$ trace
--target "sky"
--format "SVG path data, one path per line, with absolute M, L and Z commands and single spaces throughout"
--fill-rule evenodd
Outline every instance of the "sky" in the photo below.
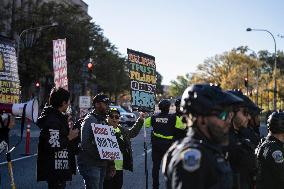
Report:
M 264 49 L 274 53 L 274 45 L 273 38 L 266 32 L 255 31 L 247 32 L 246 28 L 264 29 L 268 30 L 274 35 L 278 50 L 284 51 L 284 38 L 277 37 L 284 34 L 284 24 L 283 18 L 284 2 L 277 0 L 187 0 L 84 0 L 89 6 L 88 13 L 92 17 L 94 22 L 99 25 L 104 31 L 104 35 L 117 47 L 119 52 L 126 56 L 128 48 L 149 54 L 155 57 L 157 70 L 163 77 L 162 84 L 169 85 L 171 80 L 176 80 L 177 76 L 195 72 L 198 65 L 203 63 L 206 59 L 241 46 L 247 46 L 256 52 Z

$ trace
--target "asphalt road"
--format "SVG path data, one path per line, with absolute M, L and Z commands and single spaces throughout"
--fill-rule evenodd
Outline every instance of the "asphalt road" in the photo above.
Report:
M 13 167 L 14 178 L 16 185 L 16 189 L 40 189 L 47 188 L 47 184 L 44 182 L 36 182 L 36 173 L 37 145 L 39 133 L 37 126 L 31 126 L 31 135 L 30 156 L 24 156 L 25 150 L 25 136 L 19 146 L 11 154 L 13 161 L 12 163 Z M 133 149 L 134 165 L 134 172 L 124 171 L 124 189 L 146 189 L 144 167 L 145 169 L 145 158 L 143 144 L 144 140 L 143 135 L 143 128 L 137 137 L 132 140 Z M 10 188 L 10 182 L 6 160 L 6 157 L 2 154 L 0 154 L 0 189 L 6 189 Z M 73 177 L 72 181 L 67 183 L 67 189 L 83 189 L 83 181 L 81 176 L 77 172 L 77 175 Z M 151 147 L 149 137 L 147 138 L 148 154 L 148 164 L 147 164 L 149 171 L 149 187 L 150 189 L 152 184 L 151 173 L 152 164 L 151 157 Z M 20 138 L 20 128 L 16 127 L 10 131 L 10 135 L 11 145 L 15 144 Z M 262 136 L 266 136 L 267 132 L 266 126 L 262 124 L 260 130 Z M 162 175 L 160 175 L 161 187 L 159 188 L 165 188 Z M 150 130 L 147 131 L 147 136 L 149 136 Z
M 29 157 L 24 155 L 25 151 L 25 136 L 20 145 L 13 151 L 11 155 L 13 160 L 12 164 L 13 166 L 14 179 L 16 184 L 16 189 L 42 189 L 47 188 L 47 184 L 44 182 L 37 182 L 36 179 L 37 141 L 38 143 L 39 130 L 36 126 L 32 126 L 31 135 L 31 144 L 30 149 L 31 149 Z M 144 150 L 143 143 L 144 145 L 143 128 L 137 137 L 132 140 L 133 149 L 134 167 L 134 172 L 124 171 L 124 189 L 146 189 L 145 174 L 145 159 Z M 8 170 L 5 156 L 2 153 L 0 156 L 0 176 L 1 180 L 0 189 L 6 189 L 10 188 L 10 179 L 8 174 Z M 77 172 L 77 175 L 73 177 L 72 181 L 67 183 L 67 189 L 83 189 L 83 181 L 81 176 Z M 152 164 L 151 157 L 151 145 L 148 137 L 147 141 L 148 147 L 148 159 L 149 179 L 149 187 L 150 189 L 152 184 L 151 173 Z M 20 138 L 20 128 L 15 128 L 10 131 L 10 136 L 11 144 L 15 144 Z M 162 175 L 160 176 L 161 184 L 161 188 L 165 188 Z M 149 136 L 150 130 L 147 131 L 147 136 Z

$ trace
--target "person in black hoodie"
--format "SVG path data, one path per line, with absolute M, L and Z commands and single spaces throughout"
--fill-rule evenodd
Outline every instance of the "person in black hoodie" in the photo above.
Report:
M 67 117 L 64 113 L 65 113 L 68 107 L 69 103 L 70 93 L 66 90 L 62 88 L 52 88 L 49 98 L 49 104 L 45 106 L 40 116 L 37 121 L 37 124 L 41 131 L 40 132 L 38 147 L 37 170 L 37 181 L 48 181 L 48 189 L 64 189 L 66 185 L 66 181 L 72 180 L 72 173 L 74 173 L 76 167 L 75 164 L 75 155 L 73 151 L 74 144 L 74 140 L 78 137 L 79 130 L 77 129 L 69 128 Z
M 121 126 L 119 123 L 120 112 L 115 108 L 111 108 L 108 119 L 108 124 L 112 126 L 115 130 L 116 137 L 119 144 L 120 149 L 123 155 L 123 160 L 116 160 L 114 161 L 116 170 L 116 173 L 114 177 L 106 177 L 104 181 L 104 189 L 121 189 L 123 185 L 123 170 L 127 170 L 133 172 L 133 159 L 132 155 L 131 138 L 132 138 L 136 137 L 139 133 L 143 125 L 145 115 L 146 114 L 141 112 L 138 119 L 131 129 L 127 129 L 127 128 Z

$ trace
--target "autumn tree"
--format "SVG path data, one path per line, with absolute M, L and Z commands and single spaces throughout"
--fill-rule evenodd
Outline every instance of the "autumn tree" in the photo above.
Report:
M 170 81 L 170 86 L 169 88 L 170 92 L 170 96 L 176 97 L 177 96 L 181 96 L 186 88 L 189 86 L 192 80 L 192 78 L 190 74 L 186 74 L 185 76 L 177 76 L 177 79 L 175 80 Z

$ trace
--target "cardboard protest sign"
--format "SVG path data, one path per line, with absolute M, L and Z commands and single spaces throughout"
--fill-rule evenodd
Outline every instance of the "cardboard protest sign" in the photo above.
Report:
M 131 91 L 132 105 L 138 107 L 148 110 L 154 110 L 155 106 L 156 80 L 157 82 L 156 75 L 156 70 L 155 57 L 139 52 L 129 49 L 127 49 L 129 68 Z
M 79 96 L 79 103 L 80 113 L 80 117 L 82 117 L 89 112 L 89 108 L 91 108 L 91 97 L 89 96 Z
M 95 140 L 100 156 L 101 160 L 102 159 L 123 160 L 122 154 L 119 148 L 119 147 L 118 143 L 116 139 L 115 132 L 112 126 L 105 125 L 92 123 L 91 125 Z
M 54 79 L 55 87 L 61 87 L 67 90 L 68 90 L 68 86 L 67 69 L 66 50 L 66 39 L 59 39 L 57 40 L 53 40 L 53 63 L 54 75 Z
M 91 108 L 91 97 L 89 96 L 79 96 L 79 108 L 85 108 L 86 109 Z
M 14 41 L 1 37 L 0 38 L 0 103 L 7 103 L 11 104 L 15 103 L 19 103 L 20 99 L 20 82 L 18 72 L 17 58 L 16 55 L 15 45 Z

